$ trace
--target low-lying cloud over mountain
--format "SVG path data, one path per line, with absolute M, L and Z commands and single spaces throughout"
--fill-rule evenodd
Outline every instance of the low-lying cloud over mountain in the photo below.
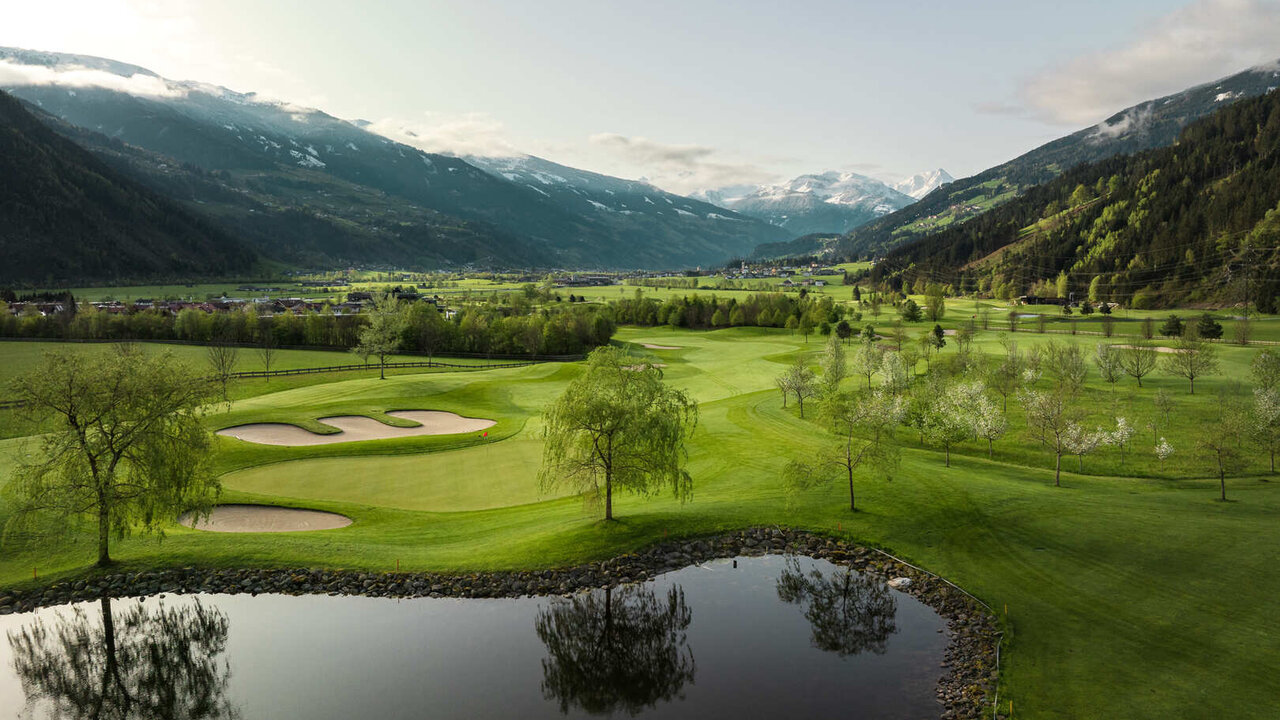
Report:
M 785 230 L 704 203 L 664 193 L 646 184 L 581 171 L 540 160 L 544 178 L 573 176 L 573 181 L 547 183 L 473 165 L 458 157 L 424 150 L 444 142 L 456 150 L 461 139 L 486 126 L 492 130 L 471 139 L 479 152 L 510 151 L 493 139 L 501 133 L 484 117 L 442 118 L 428 128 L 342 120 L 321 111 L 197 82 L 167 80 L 143 68 L 98 58 L 0 48 L 8 73 L 0 85 L 61 121 L 53 126 L 159 191 L 188 203 L 191 210 L 214 217 L 273 259 L 312 265 L 347 263 L 422 266 L 471 263 L 489 266 L 669 268 L 711 264 L 749 253 L 757 244 L 785 239 Z M 688 153 L 695 161 L 706 154 Z
M 736 161 L 725 157 L 723 152 L 711 147 L 691 144 L 683 145 L 662 143 L 642 137 L 631 137 L 614 133 L 599 133 L 589 138 L 592 144 L 608 150 L 631 162 L 649 169 L 646 180 L 676 193 L 689 195 L 702 188 L 761 183 L 774 179 L 771 173 L 753 163 Z

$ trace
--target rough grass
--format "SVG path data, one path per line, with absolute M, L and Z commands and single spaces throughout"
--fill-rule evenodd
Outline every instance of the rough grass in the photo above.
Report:
M 304 423 L 328 414 L 377 414 L 393 409 L 441 409 L 498 419 L 489 442 L 440 436 L 290 449 L 218 440 L 227 501 L 265 502 L 340 512 L 356 520 L 348 529 L 310 533 L 230 536 L 173 527 L 164 541 L 130 537 L 112 551 L 126 569 L 163 565 L 294 566 L 461 571 L 555 566 L 605 557 L 671 536 L 702 534 L 750 525 L 787 524 L 877 545 L 956 581 L 999 609 L 1007 632 L 1001 681 L 1002 705 L 1012 699 L 1018 718 L 1272 717 L 1280 685 L 1270 668 L 1280 659 L 1280 576 L 1273 572 L 1280 484 L 1265 482 L 1263 458 L 1254 451 L 1247 475 L 1228 479 L 1229 503 L 1216 502 L 1216 482 L 1192 446 L 1216 396 L 1242 376 L 1255 349 L 1222 347 L 1223 375 L 1199 383 L 1193 398 L 1182 379 L 1153 374 L 1140 391 L 1129 378 L 1111 390 L 1092 377 L 1082 404 L 1098 424 L 1125 412 L 1140 430 L 1124 466 L 1113 449 L 1084 458 L 1084 474 L 1064 473 L 1062 489 L 1052 487 L 1052 457 L 1024 434 L 1017 405 L 1010 407 L 1014 425 L 989 461 L 984 443 L 966 443 L 952 452 L 952 468 L 943 467 L 941 454 L 902 430 L 903 459 L 892 480 L 859 480 L 856 515 L 839 487 L 787 498 L 778 476 L 787 459 L 811 454 L 828 439 L 818 426 L 782 408 L 771 380 L 796 353 L 817 352 L 822 342 L 771 330 L 739 329 L 702 333 L 629 327 L 618 338 L 668 365 L 665 377 L 700 400 L 701 422 L 689 448 L 695 498 L 683 506 L 667 496 L 616 498 L 617 523 L 605 525 L 576 497 L 539 497 L 534 477 L 539 446 L 537 410 L 562 389 L 576 367 L 548 365 L 511 370 L 351 380 L 256 394 L 209 418 L 211 427 L 266 420 Z M 29 585 L 33 565 L 44 578 L 84 574 L 93 553 L 75 545 L 37 552 L 5 549 L 0 557 L 0 585 Z M 1150 397 L 1161 387 L 1176 393 L 1178 407 L 1163 434 L 1178 450 L 1167 468 L 1155 467 L 1143 422 L 1154 413 Z M 20 441 L 0 441 L 0 482 L 7 462 Z M 1023 346 L 1063 337 L 1018 333 Z M 644 351 L 641 342 L 681 346 L 679 351 Z M 980 335 L 979 348 L 997 350 L 995 333 Z M 1088 355 L 1098 340 L 1077 337 Z

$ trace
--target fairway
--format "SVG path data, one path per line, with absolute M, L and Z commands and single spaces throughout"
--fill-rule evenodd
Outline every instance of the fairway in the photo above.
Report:
M 1052 456 L 1029 436 L 1020 407 L 1011 401 L 1008 432 L 988 460 L 986 443 L 966 441 L 953 448 L 948 469 L 938 448 L 922 445 L 908 427 L 896 433 L 903 460 L 891 480 L 857 480 L 859 513 L 849 515 L 847 493 L 837 485 L 788 496 L 780 477 L 788 459 L 812 456 L 830 437 L 809 412 L 800 420 L 793 403 L 785 410 L 772 380 L 799 356 L 815 362 L 825 340 L 772 329 L 738 328 L 701 332 L 656 328 L 621 328 L 615 339 L 640 358 L 662 362 L 666 380 L 700 403 L 700 421 L 688 448 L 694 498 L 683 506 L 668 495 L 614 497 L 618 523 L 601 526 L 597 511 L 561 488 L 545 493 L 536 481 L 542 448 L 540 412 L 578 371 L 576 364 L 334 380 L 295 388 L 236 382 L 233 402 L 214 408 L 205 423 L 213 430 L 264 421 L 323 431 L 316 419 L 350 414 L 381 423 L 406 423 L 391 411 L 426 407 L 496 421 L 487 439 L 476 434 L 425 436 L 299 447 L 257 445 L 220 437 L 215 462 L 223 474 L 223 503 L 263 504 L 336 513 L 354 520 L 351 526 L 317 533 L 213 533 L 172 526 L 163 541 L 138 536 L 116 543 L 114 553 L 127 569 L 161 565 L 329 567 L 465 572 L 566 565 L 623 553 L 667 537 L 779 524 L 829 533 L 884 548 L 952 580 L 997 608 L 1005 630 L 1000 693 L 1024 717 L 1264 717 L 1280 687 L 1267 668 L 1280 656 L 1280 620 L 1273 611 L 1280 580 L 1270 569 L 1280 484 L 1266 482 L 1264 458 L 1252 453 L 1245 473 L 1228 478 L 1229 503 L 1216 502 L 1216 480 L 1194 448 L 1200 427 L 1212 420 L 1213 398 L 1244 376 L 1256 349 L 1220 346 L 1222 369 L 1187 395 L 1185 380 L 1155 372 L 1139 390 L 1129 377 L 1110 387 L 1091 374 L 1081 401 L 1088 425 L 1111 425 L 1122 414 L 1138 429 L 1131 451 L 1100 450 L 1081 459 L 1064 457 L 1063 488 L 1053 488 Z M 28 584 L 37 556 L 41 578 L 79 575 L 92 555 L 75 543 L 54 553 L 6 553 L 0 564 L 4 584 Z M 1175 446 L 1174 460 L 1159 466 L 1150 453 L 1153 431 Z M 1177 405 L 1167 424 L 1151 403 L 1155 391 L 1168 391 Z M 1011 337 L 1024 349 L 1064 337 L 1020 331 Z M 973 347 L 988 354 L 1001 351 L 996 332 L 979 333 Z M 1087 358 L 1103 338 L 1076 336 Z M 0 441 L 0 453 L 16 453 L 20 440 Z

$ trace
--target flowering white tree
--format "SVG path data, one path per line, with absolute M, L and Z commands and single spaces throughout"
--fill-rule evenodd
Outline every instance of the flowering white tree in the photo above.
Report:
M 1129 447 L 1131 440 L 1137 431 L 1135 427 L 1128 422 L 1126 418 L 1122 417 L 1116 417 L 1116 429 L 1109 433 L 1106 442 L 1110 445 L 1114 446 L 1119 450 L 1121 458 L 1121 465 L 1124 465 L 1126 453 Z
M 1255 439 L 1262 448 L 1270 454 L 1270 471 L 1274 474 L 1276 470 L 1275 460 L 1277 451 L 1280 450 L 1280 388 L 1269 389 L 1259 388 L 1254 390 L 1254 404 L 1252 410 L 1252 430 Z
M 864 338 L 854 352 L 853 363 L 857 373 L 866 378 L 867 388 L 870 389 L 872 377 L 881 370 L 884 364 L 884 354 L 881 348 L 875 344 L 874 340 Z
M 1269 348 L 1264 348 L 1255 357 L 1252 363 L 1250 371 L 1256 385 L 1260 388 L 1266 390 L 1272 390 L 1280 388 L 1280 352 Z
M 899 397 L 909 388 L 913 372 L 913 368 L 909 361 L 900 353 L 888 353 L 883 357 L 882 372 L 882 383 L 881 387 L 891 394 Z
M 1114 392 L 1115 385 L 1124 373 L 1119 352 L 1110 345 L 1100 344 L 1096 346 L 1094 362 L 1102 379 L 1110 385 Z
M 829 396 L 838 392 L 840 385 L 847 373 L 846 355 L 838 336 L 832 335 L 829 339 L 820 361 L 822 390 L 824 396 Z
M 1154 452 L 1162 467 L 1167 459 L 1174 454 L 1174 448 L 1165 438 L 1161 437 L 1155 447 Z
M 1003 437 L 1007 430 L 1008 422 L 1003 412 L 984 394 L 974 409 L 970 419 L 976 435 L 988 441 L 988 452 L 989 458 L 993 456 L 993 443 Z
M 1028 429 L 1038 434 L 1039 441 L 1055 453 L 1055 486 L 1060 486 L 1061 460 L 1063 454 L 1067 449 L 1066 442 L 1068 429 L 1075 421 L 1075 415 L 1066 396 L 1061 393 L 1030 390 L 1022 394 L 1021 401 L 1027 416 Z
M 1085 429 L 1083 425 L 1077 422 L 1073 422 L 1068 425 L 1064 442 L 1067 451 L 1078 456 L 1078 473 L 1083 471 L 1083 457 L 1095 450 L 1108 439 L 1108 433 L 1101 428 L 1091 431 Z
M 944 449 L 946 466 L 950 468 L 950 448 L 975 434 L 968 412 L 971 405 L 971 395 L 982 392 L 980 383 L 961 383 L 947 388 L 943 392 L 934 394 L 923 408 L 922 427 L 923 434 L 927 441 Z

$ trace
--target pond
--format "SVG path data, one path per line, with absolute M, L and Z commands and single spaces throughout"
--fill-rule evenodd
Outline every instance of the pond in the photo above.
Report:
M 934 694 L 947 641 L 944 620 L 914 597 L 824 560 L 773 555 L 715 561 L 666 574 L 648 582 L 560 597 L 509 599 L 390 599 L 342 596 L 196 595 L 107 600 L 0 617 L 0 718 L 558 718 L 613 714 L 663 718 L 822 717 L 929 718 L 942 712 Z

